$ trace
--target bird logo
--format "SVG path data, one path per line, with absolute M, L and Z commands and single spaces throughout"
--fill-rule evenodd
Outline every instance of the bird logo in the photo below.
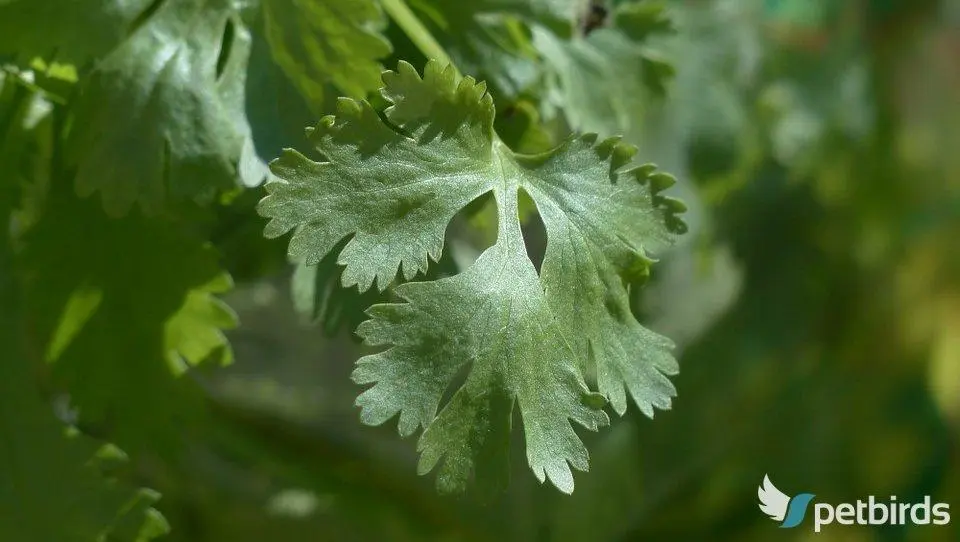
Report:
M 772 519 L 781 523 L 779 528 L 793 528 L 800 524 L 804 518 L 808 506 L 815 496 L 809 493 L 801 493 L 791 498 L 779 490 L 771 481 L 769 476 L 765 474 L 762 485 L 758 486 L 759 509 Z

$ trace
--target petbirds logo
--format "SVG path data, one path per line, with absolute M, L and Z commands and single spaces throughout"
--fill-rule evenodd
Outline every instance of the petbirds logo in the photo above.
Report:
M 782 492 L 770 481 L 769 476 L 765 474 L 762 485 L 758 487 L 759 508 L 774 520 L 781 522 L 780 528 L 790 528 L 795 527 L 801 523 L 805 516 L 807 507 L 816 495 L 808 493 L 801 493 L 792 498 Z
M 930 496 L 925 496 L 922 503 L 897 502 L 897 496 L 891 496 L 889 501 L 878 500 L 872 495 L 866 500 L 858 500 L 854 503 L 842 503 L 836 506 L 819 502 L 814 504 L 814 531 L 819 533 L 824 525 L 836 522 L 842 525 L 902 525 L 906 524 L 944 526 L 950 523 L 949 505 L 945 503 L 932 503 Z M 801 493 L 791 497 L 779 490 L 765 474 L 762 485 L 758 487 L 759 508 L 773 520 L 780 522 L 780 528 L 795 528 L 803 522 L 808 508 L 816 495 L 808 493 Z

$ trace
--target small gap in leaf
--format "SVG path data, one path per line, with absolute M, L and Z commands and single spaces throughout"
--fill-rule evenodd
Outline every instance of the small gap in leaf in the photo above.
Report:
M 439 409 L 442 410 L 449 402 L 455 393 L 464 386 L 471 371 L 473 364 L 473 360 L 469 360 L 468 362 L 462 364 L 448 384 L 443 393 L 439 405 Z
M 490 191 L 477 197 L 456 213 L 447 226 L 444 243 L 444 253 L 449 253 L 457 268 L 462 271 L 474 263 L 480 254 L 496 242 L 498 221 L 496 203 Z
M 521 189 L 518 196 L 521 225 L 521 232 L 523 236 L 527 254 L 539 274 L 545 254 L 547 237 L 546 228 L 532 199 L 525 191 Z
M 492 191 L 485 193 L 471 201 L 464 207 L 460 213 L 464 218 L 469 219 L 481 212 L 487 206 L 493 203 L 494 196 Z
M 163 5 L 168 0 L 153 0 L 131 23 L 127 30 L 127 37 L 131 36 L 139 30 Z
M 228 18 L 225 24 L 216 66 L 216 78 L 219 80 L 222 76 L 231 53 L 235 35 L 235 25 L 232 18 Z

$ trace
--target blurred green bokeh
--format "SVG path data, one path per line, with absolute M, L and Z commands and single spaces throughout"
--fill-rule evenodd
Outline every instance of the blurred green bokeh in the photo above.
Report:
M 295 308 L 290 296 L 292 271 L 283 259 L 283 240 L 265 241 L 253 207 L 261 193 L 250 190 L 228 209 L 216 242 L 239 286 L 227 299 L 243 324 L 230 334 L 237 362 L 229 368 L 203 374 L 212 419 L 182 458 L 143 457 L 131 468 L 128 476 L 164 495 L 158 506 L 173 527 L 170 542 L 471 541 L 728 541 L 947 542 L 960 540 L 960 6 L 957 0 L 674 0 L 667 3 L 677 33 L 653 37 L 650 46 L 677 70 L 664 96 L 647 96 L 618 123 L 627 140 L 639 146 L 639 159 L 655 162 L 681 180 L 672 190 L 689 205 L 690 232 L 655 265 L 647 287 L 636 290 L 635 310 L 643 323 L 676 341 L 681 367 L 673 409 L 648 420 L 633 408 L 601 434 L 581 433 L 591 453 L 591 472 L 578 474 L 572 497 L 539 485 L 528 471 L 517 433 L 510 490 L 492 504 L 436 495 L 431 478 L 416 476 L 415 441 L 398 437 L 393 422 L 374 429 L 360 425 L 353 401 L 360 390 L 349 378 L 353 363 L 365 350 L 350 334 L 372 298 L 314 292 L 323 307 Z M 783 531 L 757 507 L 757 488 L 766 473 L 787 494 L 808 492 L 833 505 L 874 496 L 915 503 L 925 496 L 951 504 L 951 526 L 829 526 L 815 535 L 811 522 Z M 294 87 L 277 74 L 261 35 L 255 34 L 248 85 L 256 96 L 247 107 L 259 153 L 269 157 L 302 141 L 302 127 L 315 121 Z M 519 147 L 537 149 L 565 134 L 570 124 L 520 95 L 509 106 L 519 117 L 498 117 L 498 128 Z M 488 210 L 479 205 L 456 219 L 448 234 L 451 253 L 438 272 L 469 262 L 490 242 Z M 594 100 L 618 99 L 620 80 L 596 80 Z M 395 57 L 417 63 L 411 44 L 391 26 Z M 531 253 L 546 242 L 528 215 Z M 441 44 L 459 39 L 438 31 Z

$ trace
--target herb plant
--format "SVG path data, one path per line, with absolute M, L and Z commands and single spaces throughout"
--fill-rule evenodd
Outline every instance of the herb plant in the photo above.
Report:
M 604 7 L 574 0 L 484 1 L 465 6 L 453 1 L 209 0 L 7 0 L 0 2 L 0 199 L 4 229 L 0 275 L 4 393 L 0 397 L 5 439 L 18 444 L 0 452 L 6 475 L 0 478 L 0 537 L 4 540 L 147 540 L 165 532 L 167 524 L 151 507 L 156 492 L 121 488 L 112 468 L 120 451 L 179 455 L 185 432 L 215 423 L 204 404 L 201 364 L 227 364 L 234 356 L 224 332 L 238 325 L 232 310 L 216 297 L 232 288 L 231 270 L 250 282 L 278 268 L 272 248 L 240 269 L 232 252 L 245 242 L 274 245 L 239 235 L 227 217 L 265 225 L 265 239 L 283 238 L 302 284 L 296 299 L 331 331 L 341 329 L 326 302 L 367 314 L 344 320 L 373 351 L 358 360 L 352 379 L 365 387 L 356 400 L 363 423 L 378 425 L 397 417 L 401 436 L 419 433 L 420 473 L 436 470 L 439 490 L 463 492 L 472 480 L 485 493 L 505 488 L 512 425 L 517 411 L 534 476 L 569 494 L 574 488 L 572 469 L 588 470 L 588 453 L 575 428 L 598 429 L 633 404 L 646 415 L 670 406 L 677 367 L 670 340 L 640 325 L 631 298 L 649 275 L 653 259 L 685 231 L 682 202 L 664 194 L 676 179 L 635 157 L 637 150 L 617 135 L 632 114 L 625 107 L 661 96 L 672 69 L 645 45 L 648 37 L 671 31 L 660 5 L 645 0 Z M 318 123 L 307 131 L 307 153 L 285 148 L 274 161 L 261 133 L 286 134 L 258 92 L 265 81 L 294 89 Z M 449 263 L 444 241 L 452 220 L 461 213 L 496 217 L 473 227 L 494 241 L 472 262 Z M 590 77 L 609 78 L 622 68 L 630 73 L 621 95 L 597 100 L 586 85 Z M 546 228 L 543 262 L 532 260 L 522 227 L 537 218 Z M 47 501 L 48 480 L 58 486 L 59 501 Z M 113 442 L 96 453 L 95 438 Z

